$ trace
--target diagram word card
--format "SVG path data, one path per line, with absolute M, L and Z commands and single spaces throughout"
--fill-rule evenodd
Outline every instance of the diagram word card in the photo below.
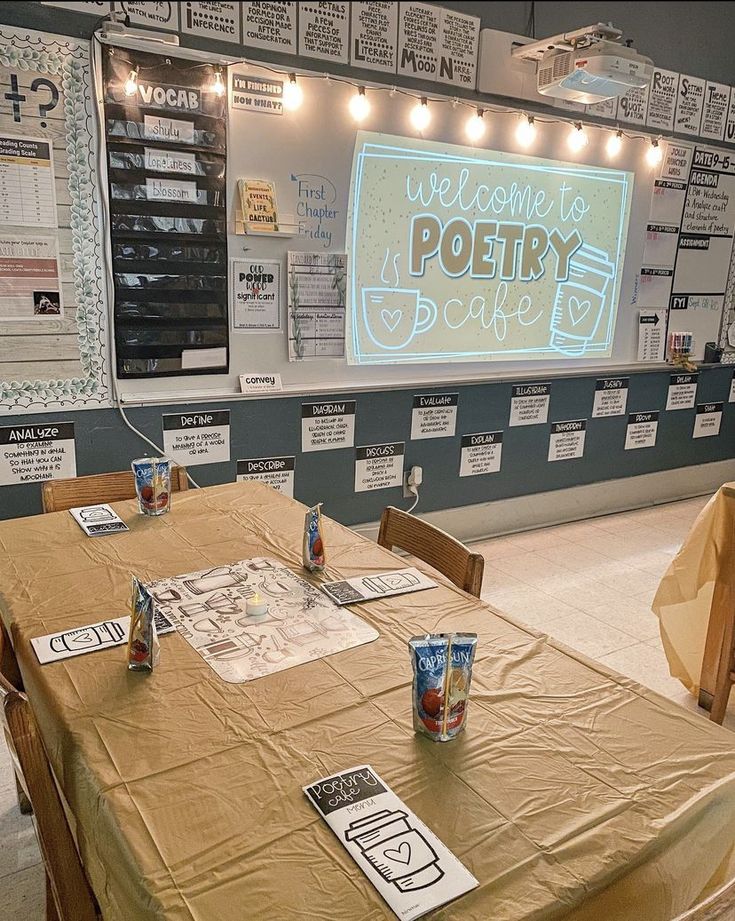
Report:
M 639 315 L 639 327 L 637 361 L 663 362 L 665 352 L 666 310 L 640 310 Z
M 165 454 L 179 464 L 189 466 L 213 463 L 228 462 L 230 458 L 230 410 L 219 410 L 210 412 L 175 414 L 163 414 L 163 446 Z
M 659 414 L 658 410 L 649 412 L 629 413 L 624 449 L 628 450 L 651 447 L 655 446 L 656 440 Z
M 282 456 L 237 460 L 236 478 L 238 482 L 249 480 L 257 480 L 271 486 L 283 494 L 293 498 L 294 490 L 295 456 Z
M 0 427 L 0 486 L 42 481 L 50 479 L 76 477 L 76 464 L 74 426 L 73 421 L 38 425 L 21 425 Z
M 671 374 L 667 397 L 666 410 L 691 409 L 695 404 L 698 376 L 696 372 L 691 374 Z
M 322 402 L 303 403 L 301 412 L 302 418 L 302 452 L 329 450 L 354 446 L 354 438 L 356 401 L 330 401 Z
M 436 583 L 415 568 L 406 569 L 376 574 L 364 577 L 359 577 L 321 584 L 321 589 L 338 605 L 348 604 L 390 596 L 408 593 L 436 587 Z
M 108 504 L 101 504 L 69 509 L 71 515 L 80 526 L 87 536 L 97 536 L 128 531 L 128 527 Z
M 529 384 L 513 385 L 511 402 L 509 426 L 519 426 L 546 423 L 548 418 L 551 385 L 547 383 Z
M 629 386 L 629 378 L 614 378 L 600 379 L 596 381 L 592 415 L 594 418 L 624 415 L 626 411 Z
M 446 394 L 436 394 L 416 395 L 413 399 L 411 434 L 411 440 L 416 440 L 440 437 L 451 437 L 455 435 L 458 403 L 458 393 L 448 393 Z
M 692 438 L 699 438 L 719 435 L 722 420 L 723 406 L 722 402 L 700 404 L 697 406 L 693 434 Z
M 303 788 L 305 794 L 359 867 L 401 921 L 411 921 L 475 888 L 478 882 L 436 836 L 394 793 L 369 765 L 362 765 L 322 779 Z
M 460 469 L 459 477 L 473 476 L 499 472 L 501 463 L 503 431 L 492 432 L 463 435 L 461 441 Z
M 548 462 L 555 461 L 575 459 L 583 456 L 586 432 L 586 420 L 574 420 L 552 423 L 551 430 L 549 441 Z
M 405 443 L 401 442 L 356 447 L 355 458 L 355 492 L 361 492 L 391 487 L 401 486 L 403 481 L 403 465 L 405 449 Z

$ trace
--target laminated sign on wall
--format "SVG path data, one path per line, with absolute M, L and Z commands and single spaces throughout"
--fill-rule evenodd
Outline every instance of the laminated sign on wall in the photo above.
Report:
M 349 63 L 349 4 L 337 2 L 310 2 L 299 2 L 298 26 L 299 40 L 299 54 L 306 57 L 345 63 Z
M 74 429 L 73 421 L 38 425 L 24 425 L 0 427 L 0 486 L 4 486 L 76 476 L 76 463 Z
M 354 446 L 354 438 L 356 401 L 329 401 L 306 403 L 302 404 L 302 452 L 335 449 Z
M 402 486 L 403 476 L 404 442 L 363 446 L 357 447 L 355 454 L 355 492 L 360 492 L 392 487 Z
M 295 456 L 277 456 L 237 460 L 236 478 L 238 482 L 252 479 L 265 483 L 293 499 L 294 490 Z
M 163 414 L 163 445 L 165 454 L 174 461 L 184 466 L 226 462 L 230 460 L 230 410 L 218 410 L 209 412 L 174 414 Z
M 461 441 L 460 467 L 459 476 L 463 477 L 480 475 L 498 472 L 501 467 L 503 432 L 492 432 L 463 435 Z

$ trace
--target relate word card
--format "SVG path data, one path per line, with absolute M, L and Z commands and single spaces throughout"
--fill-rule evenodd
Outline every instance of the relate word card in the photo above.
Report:
M 666 410 L 676 410 L 693 408 L 695 404 L 698 376 L 697 372 L 690 374 L 671 374 L 667 397 Z
M 697 438 L 715 436 L 719 435 L 722 420 L 723 406 L 722 402 L 700 404 L 697 406 L 692 438 Z
M 189 466 L 213 463 L 228 462 L 230 458 L 230 410 L 220 410 L 200 413 L 163 414 L 163 446 L 165 454 L 178 464 Z
M 436 587 L 436 583 L 415 568 L 405 569 L 321 584 L 321 589 L 338 605 L 348 604 L 413 592 Z
M 594 418 L 624 415 L 626 411 L 629 386 L 629 378 L 616 378 L 598 379 L 596 382 L 592 416 Z
M 257 480 L 267 484 L 293 499 L 294 491 L 295 455 L 237 460 L 236 481 Z
M 79 525 L 87 536 L 97 536 L 128 531 L 128 527 L 108 504 L 101 504 L 83 507 L 77 507 L 69 509 L 71 515 Z
M 461 441 L 460 469 L 459 477 L 473 476 L 499 472 L 501 467 L 503 431 L 463 435 Z
M 130 615 L 89 625 L 31 639 L 31 644 L 41 665 L 46 664 L 111 647 L 123 645 L 127 642 L 130 625 Z M 162 613 L 155 609 L 155 624 L 159 636 L 174 632 L 175 628 Z
M 76 476 L 76 459 L 73 421 L 39 425 L 20 425 L 0 427 L 0 486 Z
M 434 834 L 394 793 L 369 765 L 362 765 L 319 780 L 303 788 L 304 793 L 381 896 L 400 919 L 411 921 L 475 888 L 479 882 Z
M 354 446 L 354 438 L 356 401 L 332 401 L 326 402 L 302 403 L 302 452 L 329 450 Z
M 416 395 L 413 399 L 411 434 L 411 440 L 416 440 L 443 437 L 451 437 L 455 435 L 458 403 L 459 397 L 457 393 Z
M 657 411 L 633 413 L 629 414 L 624 449 L 628 450 L 653 447 L 656 442 L 659 412 Z
M 540 384 L 513 385 L 512 391 L 509 426 L 518 426 L 547 423 L 551 385 L 547 383 Z
M 551 426 L 548 455 L 547 459 L 549 462 L 579 458 L 583 457 L 586 432 L 586 420 L 572 420 L 554 423 Z
M 401 486 L 403 481 L 403 465 L 405 444 L 401 442 L 356 447 L 355 456 L 355 492 L 361 492 L 384 488 Z

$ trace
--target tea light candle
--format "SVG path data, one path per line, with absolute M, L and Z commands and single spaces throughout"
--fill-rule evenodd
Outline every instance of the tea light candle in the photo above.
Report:
M 252 598 L 247 600 L 246 609 L 247 615 L 255 618 L 267 616 L 268 608 L 267 602 L 262 599 L 260 595 L 256 593 Z

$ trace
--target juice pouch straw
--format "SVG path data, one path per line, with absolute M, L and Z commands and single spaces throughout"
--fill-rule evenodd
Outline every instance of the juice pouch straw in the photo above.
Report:
M 465 727 L 473 661 L 478 637 L 473 633 L 449 633 L 418 636 L 409 640 L 414 675 L 413 682 L 413 722 L 415 730 L 428 736 L 435 741 L 449 741 L 456 737 Z
M 132 584 L 131 619 L 127 650 L 128 658 L 128 669 L 138 671 L 151 671 L 158 664 L 160 648 L 155 623 L 152 597 L 146 588 L 137 578 L 133 577 Z
M 305 522 L 303 542 L 303 567 L 310 571 L 320 572 L 324 570 L 326 565 L 326 558 L 322 530 L 321 502 L 309 509 L 305 516 Z

